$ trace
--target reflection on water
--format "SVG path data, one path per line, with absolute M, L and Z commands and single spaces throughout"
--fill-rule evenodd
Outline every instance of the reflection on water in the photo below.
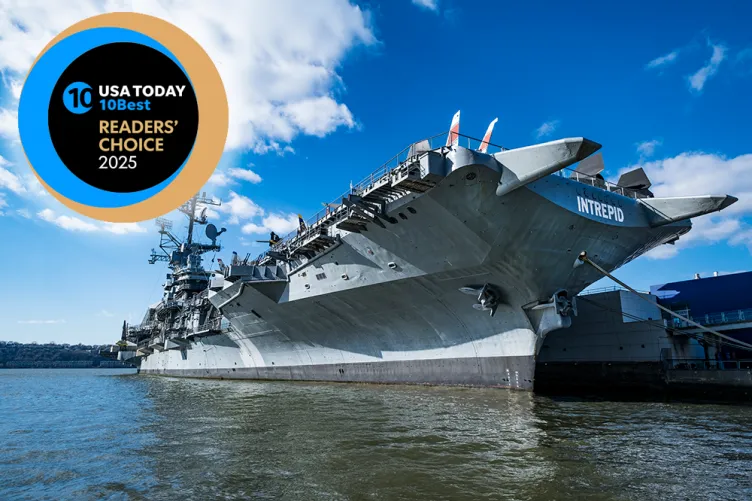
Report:
M 752 407 L 555 400 L 512 391 L 389 386 L 193 380 L 137 376 L 112 376 L 113 371 L 37 370 L 0 370 L 0 499 L 328 499 L 747 499 L 752 498 Z

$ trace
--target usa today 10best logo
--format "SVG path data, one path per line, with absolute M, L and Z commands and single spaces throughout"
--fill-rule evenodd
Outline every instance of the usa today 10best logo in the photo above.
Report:
M 56 37 L 38 57 L 25 82 L 19 105 L 19 128 L 22 143 L 31 167 L 45 188 L 62 203 L 81 214 L 110 222 L 135 222 L 157 217 L 178 207 L 198 191 L 210 177 L 221 157 L 227 135 L 228 117 L 226 94 L 217 70 L 202 48 L 183 31 L 161 19 L 140 14 L 115 13 L 92 17 L 76 24 Z

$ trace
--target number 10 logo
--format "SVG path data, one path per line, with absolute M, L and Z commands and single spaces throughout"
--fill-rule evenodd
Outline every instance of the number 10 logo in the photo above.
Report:
M 63 101 L 66 108 L 71 112 L 77 114 L 83 114 L 91 109 L 92 101 L 92 89 L 88 84 L 81 82 L 74 82 L 67 86 L 63 94 Z

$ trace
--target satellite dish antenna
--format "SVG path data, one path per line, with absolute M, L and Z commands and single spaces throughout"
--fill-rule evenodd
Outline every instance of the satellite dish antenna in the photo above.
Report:
M 206 226 L 205 233 L 207 237 L 211 240 L 213 245 L 216 245 L 216 238 L 221 234 L 226 231 L 226 228 L 222 228 L 221 230 L 217 230 L 216 226 L 210 223 Z

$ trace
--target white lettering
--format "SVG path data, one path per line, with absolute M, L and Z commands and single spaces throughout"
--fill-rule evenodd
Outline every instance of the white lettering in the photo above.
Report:
M 625 217 L 624 212 L 622 209 L 606 203 L 597 201 L 579 196 L 577 196 L 577 207 L 579 212 L 594 215 L 606 219 L 613 220 L 619 222 L 624 222 Z

